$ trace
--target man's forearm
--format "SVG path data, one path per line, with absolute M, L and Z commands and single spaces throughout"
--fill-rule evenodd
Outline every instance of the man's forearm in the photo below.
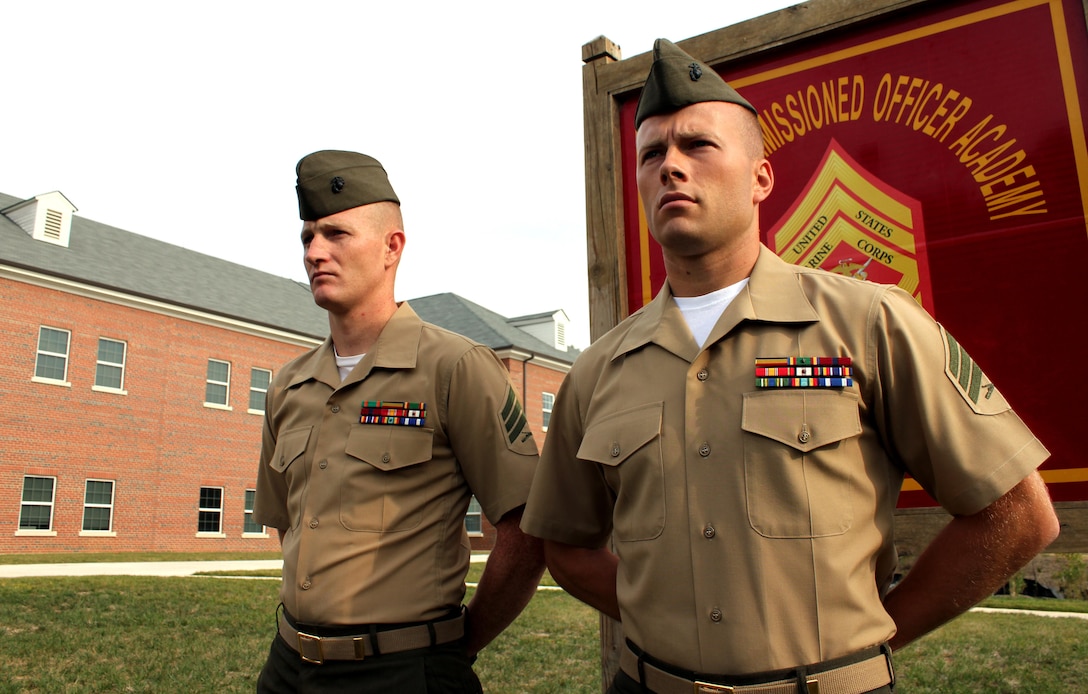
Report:
M 616 589 L 618 557 L 606 548 L 593 549 L 578 547 L 550 541 L 545 541 L 545 553 L 548 567 L 553 577 L 571 595 L 615 620 L 620 619 Z
M 1010 576 L 1053 541 L 1058 533 L 1058 524 L 1045 485 L 1037 473 L 1033 474 L 981 512 L 970 516 L 955 517 L 923 552 L 902 582 L 888 594 L 884 602 L 885 608 L 896 623 L 897 632 L 891 643 L 893 649 L 901 647 L 959 615 L 994 592 Z
M 475 593 L 468 606 L 468 633 L 467 646 L 470 654 L 475 655 L 508 626 L 524 608 L 537 590 L 544 567 L 542 542 L 520 531 L 521 508 L 504 515 L 496 526 L 497 534 L 495 546 L 491 552 Z

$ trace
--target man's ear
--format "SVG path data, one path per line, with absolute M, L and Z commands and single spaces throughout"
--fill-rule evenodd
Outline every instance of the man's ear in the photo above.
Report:
M 773 172 L 769 161 L 764 158 L 756 160 L 753 181 L 753 203 L 758 204 L 767 198 L 773 188 L 774 179 Z
M 386 268 L 394 266 L 399 262 L 405 246 L 406 238 L 404 231 L 398 228 L 392 228 L 387 233 L 385 237 L 386 257 Z

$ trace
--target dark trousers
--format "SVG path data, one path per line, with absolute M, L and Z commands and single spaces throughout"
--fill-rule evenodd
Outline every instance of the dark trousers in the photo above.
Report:
M 607 691 L 607 694 L 646 694 L 649 690 L 643 688 L 641 684 L 630 677 L 622 671 L 619 671 Z M 893 694 L 895 688 L 889 685 L 871 691 L 867 694 Z
M 377 656 L 357 661 L 327 661 L 321 665 L 306 662 L 277 635 L 274 639 L 266 662 L 258 678 L 256 690 L 258 694 L 338 694 L 356 693 L 377 694 L 482 694 L 482 688 L 461 643 L 457 642 L 421 649 Z

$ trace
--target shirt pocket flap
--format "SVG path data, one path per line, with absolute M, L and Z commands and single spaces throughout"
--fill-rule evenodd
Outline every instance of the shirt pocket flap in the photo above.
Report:
M 803 452 L 807 452 L 861 434 L 861 428 L 858 396 L 853 392 L 802 390 L 752 392 L 743 394 L 742 430 L 768 438 Z
M 277 441 L 273 456 L 269 464 L 276 471 L 282 473 L 297 459 L 305 453 L 312 427 L 303 428 L 290 430 L 281 435 Z
M 432 428 L 366 424 L 353 427 L 346 442 L 345 453 L 378 469 L 386 471 L 408 467 L 430 460 L 432 456 L 433 432 Z
M 615 466 L 622 463 L 638 450 L 660 435 L 662 423 L 663 402 L 655 402 L 619 412 L 597 421 L 587 429 L 577 453 L 579 459 L 590 461 L 609 466 Z

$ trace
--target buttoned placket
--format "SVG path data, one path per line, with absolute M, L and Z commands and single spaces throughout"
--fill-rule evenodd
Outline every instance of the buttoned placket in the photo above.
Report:
M 316 580 L 311 571 L 312 562 L 309 558 L 319 551 L 320 541 L 316 533 L 321 532 L 322 512 L 329 513 L 330 508 L 325 500 L 329 491 L 335 487 L 324 475 L 329 472 L 329 452 L 322 448 L 323 440 L 331 436 L 331 440 L 336 440 L 337 436 L 330 433 L 330 429 L 340 428 L 339 419 L 347 416 L 347 406 L 343 403 L 345 399 L 340 389 L 335 389 L 328 397 L 323 408 L 325 412 L 321 423 L 315 432 L 316 438 L 310 476 L 307 483 L 306 502 L 302 512 L 303 521 L 301 531 L 305 533 L 301 542 L 296 573 L 299 591 L 308 592 L 314 588 Z
M 707 426 L 707 413 L 699 411 L 706 406 L 706 399 L 713 390 L 715 376 L 711 362 L 711 351 L 702 350 L 688 368 L 685 389 L 685 448 L 687 456 L 689 495 L 696 491 L 690 488 L 694 480 L 710 476 L 709 466 L 721 464 L 720 456 L 715 454 L 719 433 L 715 428 Z M 717 537 L 715 505 L 688 503 L 688 530 L 692 537 L 692 571 L 696 579 L 695 608 L 707 625 L 717 625 L 726 617 L 721 606 L 723 602 L 709 584 L 698 581 L 700 556 L 709 552 L 720 551 L 721 544 Z

